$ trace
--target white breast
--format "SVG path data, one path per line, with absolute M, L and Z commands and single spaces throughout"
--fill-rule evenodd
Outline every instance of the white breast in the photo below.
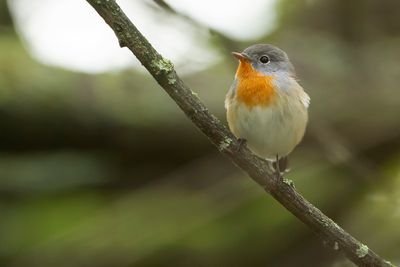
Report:
M 230 129 L 237 137 L 246 139 L 248 147 L 256 154 L 261 157 L 272 160 L 277 156 L 282 157 L 289 154 L 301 140 L 304 134 L 308 118 L 307 109 L 309 102 L 309 97 L 298 84 L 294 81 L 297 86 L 289 91 L 279 91 L 273 104 L 266 106 L 261 106 L 249 107 L 242 103 L 237 101 L 235 97 L 228 94 L 226 102 L 227 113 L 227 117 Z

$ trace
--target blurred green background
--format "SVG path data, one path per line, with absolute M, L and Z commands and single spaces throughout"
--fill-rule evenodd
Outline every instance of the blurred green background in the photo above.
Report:
M 89 266 L 321 266 L 355 266 L 342 256 L 325 247 L 319 239 L 218 152 L 189 121 L 147 73 L 130 68 L 116 72 L 90 74 L 44 65 L 33 59 L 14 27 L 6 1 L 1 0 L 0 8 L 0 266 Z M 382 256 L 396 264 L 400 264 L 400 79 L 400 2 L 395 0 L 380 1 L 368 0 L 294 1 L 282 0 L 277 3 L 277 25 L 274 31 L 257 40 L 236 41 L 211 29 L 209 45 L 217 48 L 223 59 L 201 71 L 184 74 L 183 78 L 215 115 L 225 122 L 224 96 L 232 80 L 236 65 L 229 52 L 243 49 L 252 43 L 267 42 L 283 48 L 290 56 L 296 68 L 301 83 L 311 97 L 310 122 L 305 139 L 291 156 L 292 170 L 288 175 L 302 194 L 356 237 Z M 187 19 L 186 23 L 204 26 Z

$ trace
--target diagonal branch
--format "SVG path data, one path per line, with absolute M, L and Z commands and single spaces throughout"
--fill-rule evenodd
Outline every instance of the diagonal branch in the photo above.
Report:
M 395 266 L 383 259 L 340 227 L 296 191 L 291 181 L 286 179 L 280 180 L 275 178 L 265 161 L 252 154 L 247 148 L 241 147 L 238 141 L 232 134 L 216 117 L 209 113 L 207 109 L 190 89 L 180 78 L 175 71 L 173 64 L 158 53 L 127 17 L 114 0 L 87 0 L 115 33 L 118 39 L 120 46 L 129 48 L 154 78 L 176 103 L 193 123 L 197 126 L 221 152 L 231 159 L 235 164 L 248 173 L 251 178 L 261 186 L 289 211 L 304 223 L 333 249 L 342 251 L 351 260 L 359 266 Z

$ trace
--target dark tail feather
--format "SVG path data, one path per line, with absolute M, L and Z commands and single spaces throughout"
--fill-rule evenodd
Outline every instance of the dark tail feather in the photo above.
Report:
M 280 173 L 290 172 L 289 160 L 287 156 L 284 157 L 278 159 L 280 160 L 274 162 L 273 165 L 274 169 L 276 170 L 278 166 Z

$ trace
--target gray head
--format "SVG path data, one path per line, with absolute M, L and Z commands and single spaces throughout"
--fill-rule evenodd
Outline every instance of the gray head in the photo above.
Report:
M 295 77 L 294 68 L 289 59 L 286 53 L 282 50 L 272 45 L 268 44 L 256 44 L 246 48 L 242 53 L 233 52 L 232 54 L 242 62 L 250 62 L 254 69 L 264 74 L 269 75 L 273 74 L 277 72 L 284 72 Z

